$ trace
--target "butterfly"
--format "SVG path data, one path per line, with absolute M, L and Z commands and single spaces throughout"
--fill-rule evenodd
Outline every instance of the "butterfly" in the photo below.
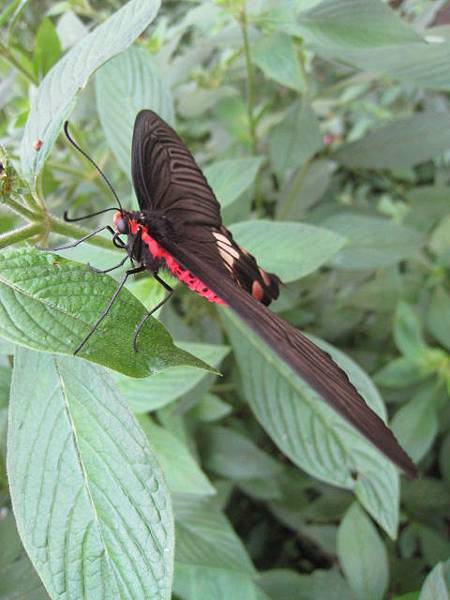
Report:
M 129 275 L 142 271 L 150 271 L 171 296 L 172 290 L 157 274 L 163 267 L 198 294 L 215 303 L 224 305 L 238 316 L 259 338 L 330 406 L 412 479 L 417 475 L 416 467 L 383 421 L 366 403 L 347 375 L 330 356 L 282 318 L 270 311 L 267 307 L 279 294 L 280 278 L 261 269 L 252 255 L 238 245 L 221 221 L 220 205 L 206 179 L 189 150 L 174 130 L 152 110 L 142 110 L 136 117 L 132 141 L 132 179 L 139 206 L 139 211 L 117 210 L 113 218 L 113 242 L 124 250 L 137 266 L 129 270 L 91 332 L 77 350 L 85 343 L 109 309 Z M 139 324 L 137 332 L 148 317 L 166 301 L 162 300 Z M 120 238 L 127 235 L 126 243 Z

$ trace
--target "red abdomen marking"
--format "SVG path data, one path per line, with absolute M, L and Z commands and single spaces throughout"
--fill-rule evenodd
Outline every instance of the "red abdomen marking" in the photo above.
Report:
M 211 302 L 219 304 L 226 304 L 199 279 L 187 270 L 180 266 L 175 259 L 152 238 L 145 227 L 135 221 L 130 220 L 128 225 L 130 233 L 136 235 L 139 229 L 141 232 L 141 239 L 146 245 L 152 255 L 156 259 L 163 259 L 170 273 L 180 281 L 187 285 L 190 289 Z

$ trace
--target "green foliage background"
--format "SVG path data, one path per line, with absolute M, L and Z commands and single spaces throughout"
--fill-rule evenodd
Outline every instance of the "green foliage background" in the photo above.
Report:
M 450 298 L 448 274 L 450 266 L 450 26 L 445 3 L 366 0 L 235 0 L 192 2 L 150 0 L 42 2 L 12 0 L 1 6 L 0 23 L 0 600 L 56 598 L 145 598 L 275 600 L 441 600 L 450 595 L 450 546 L 447 535 L 450 500 Z M 234 317 L 177 286 L 175 298 L 143 331 L 138 356 L 131 349 L 132 332 L 146 310 L 161 299 L 160 287 L 147 277 L 130 282 L 104 324 L 77 359 L 72 356 L 117 285 L 111 277 L 94 274 L 83 263 L 106 269 L 123 257 L 103 234 L 58 255 L 36 251 L 34 244 L 51 248 L 110 222 L 110 214 L 79 226 L 63 222 L 64 209 L 80 215 L 114 205 L 97 172 L 59 136 L 63 120 L 70 117 L 73 135 L 107 172 L 126 207 L 136 206 L 130 183 L 130 142 L 135 114 L 150 107 L 174 125 L 195 155 L 221 203 L 225 223 L 264 268 L 277 272 L 286 285 L 273 309 L 325 347 L 344 368 L 372 408 L 388 420 L 400 442 L 418 465 L 422 477 L 412 483 L 400 478 L 394 467 L 330 410 Z

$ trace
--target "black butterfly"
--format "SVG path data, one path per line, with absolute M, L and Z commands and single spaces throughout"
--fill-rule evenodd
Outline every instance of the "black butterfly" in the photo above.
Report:
M 389 428 L 367 405 L 346 374 L 328 355 L 297 330 L 265 307 L 278 296 L 280 279 L 276 276 L 259 268 L 254 257 L 238 246 L 222 223 L 219 204 L 205 178 L 189 151 L 173 129 L 151 110 L 143 110 L 137 116 L 134 127 L 132 146 L 132 178 L 140 209 L 135 211 L 118 210 L 114 217 L 113 243 L 126 249 L 128 256 L 139 265 L 129 270 L 91 332 L 76 351 L 83 346 L 116 298 L 128 275 L 148 269 L 170 294 L 172 290 L 157 274 L 164 267 L 193 290 L 211 301 L 227 305 L 301 378 L 305 381 L 335 410 L 349 422 L 410 477 L 417 476 L 416 467 L 400 446 Z M 127 234 L 127 243 L 121 241 L 120 234 Z

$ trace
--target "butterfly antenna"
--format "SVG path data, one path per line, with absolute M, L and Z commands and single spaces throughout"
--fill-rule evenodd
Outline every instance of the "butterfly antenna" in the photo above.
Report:
M 117 207 L 112 207 L 114 208 L 108 208 L 80 217 L 72 218 L 68 216 L 68 211 L 66 210 L 63 215 L 66 222 L 76 222 L 84 220 L 88 218 L 89 218 L 103 214 L 109 211 L 113 211 L 117 212 Z
M 71 136 L 69 132 L 69 122 L 65 121 L 63 128 L 66 137 L 71 144 L 92 164 L 103 179 L 104 180 L 116 201 L 121 211 L 124 211 L 120 201 L 118 196 L 111 183 L 105 174 L 93 159 L 77 144 Z M 69 221 L 77 220 L 79 219 L 65 219 Z M 95 213 L 88 216 L 93 216 L 101 213 Z M 110 208 L 105 210 L 111 210 Z

